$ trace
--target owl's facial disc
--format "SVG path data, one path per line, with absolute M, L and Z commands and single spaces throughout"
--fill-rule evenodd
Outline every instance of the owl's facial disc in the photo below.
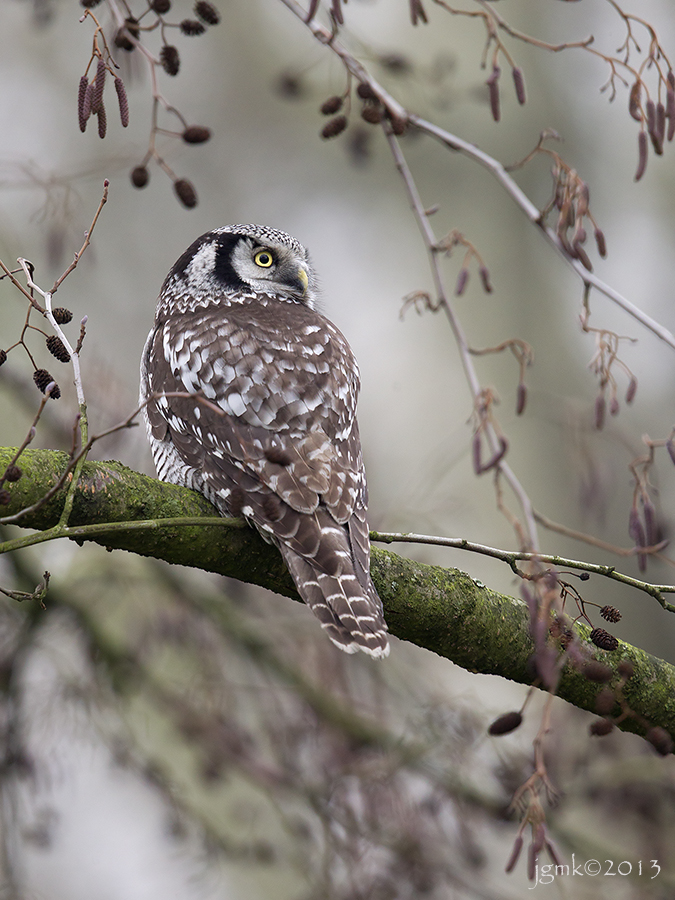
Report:
M 238 277 L 256 290 L 267 293 L 271 292 L 284 294 L 313 307 L 314 295 L 314 281 L 311 269 L 306 260 L 299 257 L 297 253 L 290 247 L 272 242 L 261 243 L 250 237 L 242 237 L 233 250 L 231 260 L 232 266 Z

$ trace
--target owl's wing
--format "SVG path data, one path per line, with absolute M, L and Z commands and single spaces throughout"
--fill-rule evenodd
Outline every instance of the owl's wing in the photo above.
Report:
M 365 479 L 355 415 L 359 373 L 347 342 L 336 328 L 312 310 L 294 309 L 293 331 L 285 332 L 280 325 L 284 308 L 278 300 L 274 307 L 231 309 L 225 322 L 218 309 L 205 309 L 159 324 L 147 347 L 148 390 L 161 395 L 147 404 L 147 416 L 153 436 L 162 441 L 168 436 L 184 464 L 198 471 L 206 494 L 222 512 L 250 517 L 260 530 L 312 560 L 323 571 L 337 575 L 340 559 L 322 537 L 316 513 L 321 502 L 337 523 L 348 523 L 356 510 L 365 524 Z M 358 536 L 356 522 L 352 526 L 359 581 L 368 570 L 368 534 Z M 169 395 L 186 392 L 195 396 L 179 397 Z

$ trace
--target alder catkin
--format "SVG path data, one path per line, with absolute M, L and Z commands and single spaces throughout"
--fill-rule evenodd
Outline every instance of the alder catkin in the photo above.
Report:
M 644 130 L 640 130 L 638 137 L 638 164 L 634 179 L 636 182 L 640 180 L 644 174 L 647 165 L 648 147 L 648 138 L 647 134 Z
M 524 78 L 522 70 L 518 67 L 514 67 L 512 70 L 512 75 L 514 83 L 516 94 L 519 104 L 524 105 L 526 102 L 526 94 Z
M 98 58 L 98 62 L 97 69 L 91 102 L 91 111 L 96 114 L 101 108 L 106 75 L 106 66 L 102 58 Z
M 123 127 L 127 127 L 129 124 L 129 109 L 128 100 L 123 80 L 117 75 L 114 80 L 115 89 L 117 94 L 121 123 Z
M 88 118 L 88 111 L 85 115 L 85 100 L 89 83 L 87 75 L 83 75 L 80 80 L 78 92 L 78 113 L 79 125 L 81 132 L 85 131 Z
M 500 76 L 500 68 L 495 65 L 490 76 L 487 81 L 488 93 L 491 112 L 495 122 L 500 122 L 500 98 L 498 81 Z

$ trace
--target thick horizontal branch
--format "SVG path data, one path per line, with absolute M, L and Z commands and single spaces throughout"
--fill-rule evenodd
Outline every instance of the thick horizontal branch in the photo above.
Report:
M 219 520 L 209 502 L 195 492 L 142 475 L 116 462 L 86 462 L 76 491 L 70 520 L 62 536 L 78 540 L 92 540 L 105 546 L 216 572 L 299 600 L 298 595 L 278 551 L 254 531 L 235 520 Z M 533 652 L 527 608 L 522 601 L 493 591 L 458 570 L 419 563 L 373 547 L 371 570 L 391 633 L 449 659 L 472 672 L 497 675 L 525 684 L 532 683 L 530 660 Z M 651 724 L 666 728 L 675 739 L 675 667 L 621 641 L 619 650 L 609 653 L 589 644 L 590 653 L 614 669 L 623 658 L 632 660 L 635 672 L 622 693 L 633 711 Z M 44 450 L 26 450 L 19 459 L 24 477 L 8 486 L 11 498 L 3 513 L 11 516 L 38 501 L 58 480 L 68 463 L 67 454 Z M 580 708 L 593 711 L 600 685 L 590 682 L 569 665 L 565 668 L 557 694 Z M 43 532 L 58 525 L 68 483 L 39 509 L 18 521 L 21 526 Z M 0 449 L 0 472 L 14 456 L 13 449 Z M 630 718 L 620 724 L 626 730 L 644 733 L 644 727 Z M 18 545 L 10 540 L 0 547 L 5 551 Z M 177 525 L 177 519 L 189 520 L 190 524 Z

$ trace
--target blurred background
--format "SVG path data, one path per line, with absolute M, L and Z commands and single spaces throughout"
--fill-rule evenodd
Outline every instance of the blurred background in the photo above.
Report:
M 510 877 L 503 872 L 519 821 L 505 812 L 512 793 L 531 772 L 532 740 L 539 725 L 544 695 L 532 698 L 523 728 L 505 739 L 487 738 L 486 727 L 497 714 L 521 707 L 526 688 L 472 673 L 394 639 L 391 659 L 379 665 L 335 653 L 306 609 L 279 596 L 124 554 L 62 543 L 26 550 L 0 562 L 2 584 L 36 583 L 45 567 L 52 572 L 52 598 L 44 615 L 2 604 L 7 760 L 3 776 L 4 875 L 8 897 L 253 898 L 518 897 L 527 886 L 524 858 Z M 355 96 L 348 129 L 330 142 L 321 139 L 320 103 L 347 88 L 343 66 L 279 0 L 221 0 L 220 23 L 195 38 L 168 31 L 182 58 L 176 78 L 158 69 L 159 90 L 189 123 L 211 128 L 211 141 L 196 146 L 159 133 L 156 148 L 178 177 L 191 180 L 200 199 L 194 210 L 181 207 L 169 177 L 150 161 L 148 185 L 139 191 L 128 177 L 145 156 L 151 129 L 151 86 L 147 63 L 137 51 L 114 50 L 130 103 L 130 126 L 122 129 L 108 84 L 108 135 L 77 128 L 77 85 L 90 60 L 94 24 L 72 0 L 7 0 L 0 14 L 0 256 L 10 267 L 20 255 L 34 262 L 36 282 L 47 288 L 73 259 L 109 179 L 111 191 L 86 255 L 58 292 L 56 302 L 88 318 L 82 363 L 91 429 L 97 433 L 124 419 L 136 407 L 139 359 L 162 281 L 176 258 L 201 233 L 228 223 L 260 222 L 290 232 L 309 248 L 323 287 L 322 310 L 348 336 L 361 368 L 360 427 L 369 482 L 371 528 L 455 536 L 508 549 L 518 544 L 511 525 L 497 509 L 492 475 L 474 476 L 471 456 L 472 402 L 449 327 L 441 315 L 401 308 L 406 294 L 434 290 L 422 240 L 382 132 L 361 120 Z M 475 358 L 481 382 L 500 397 L 495 412 L 509 442 L 508 459 L 539 513 L 625 549 L 634 484 L 628 464 L 646 452 L 642 438 L 667 439 L 675 422 L 675 351 L 603 297 L 592 293 L 590 325 L 625 335 L 618 354 L 639 381 L 634 403 L 623 402 L 629 378 L 618 370 L 620 413 L 595 428 L 594 335 L 581 331 L 582 283 L 483 168 L 411 131 L 400 140 L 425 205 L 440 207 L 430 221 L 438 238 L 457 228 L 477 247 L 490 272 L 494 293 L 483 293 L 476 268 L 455 307 L 474 348 L 520 337 L 534 348 L 525 414 L 515 414 L 518 365 L 508 352 Z M 638 124 L 628 116 L 628 89 L 617 80 L 617 97 L 610 103 L 608 62 L 579 48 L 556 53 L 505 36 L 505 44 L 526 77 L 528 103 L 518 106 L 507 63 L 502 59 L 502 118 L 494 123 L 487 100 L 483 25 L 426 0 L 429 24 L 412 27 L 404 0 L 349 0 L 339 38 L 401 104 L 509 164 L 526 157 L 547 127 L 563 138 L 552 146 L 590 187 L 591 210 L 607 239 L 608 259 L 589 249 L 596 274 L 673 332 L 672 248 L 675 232 L 673 147 L 649 159 L 645 176 L 635 184 Z M 554 705 L 550 774 L 564 796 L 549 816 L 550 834 L 563 858 L 659 859 L 659 877 L 578 878 L 575 897 L 672 897 L 673 766 L 632 735 L 588 736 L 589 717 L 560 702 Z M 594 48 L 611 57 L 626 39 L 626 24 L 610 3 L 508 2 L 494 7 L 515 28 L 555 45 L 595 35 Z M 648 595 L 591 578 L 583 597 L 621 609 L 613 634 L 674 663 L 675 622 Z M 2 445 L 21 442 L 39 404 L 30 365 L 18 346 L 0 372 Z M 296 675 L 392 735 L 425 743 L 424 764 L 409 766 L 390 748 L 362 746 L 293 680 Z M 396 552 L 464 570 L 496 590 L 516 595 L 519 587 L 506 565 L 467 553 L 398 544 Z M 58 374 L 64 398 L 48 405 L 33 446 L 69 448 L 75 405 L 66 366 Z M 142 427 L 101 440 L 92 454 L 154 473 Z M 649 477 L 664 539 L 672 533 L 675 469 L 662 447 Z M 610 564 L 637 577 L 636 561 L 542 530 L 543 551 Z M 653 25 L 665 53 L 675 54 L 675 12 L 667 0 L 626 0 L 624 7 Z M 513 176 L 539 209 L 552 195 L 551 160 L 541 155 Z M 19 293 L 0 283 L 0 346 L 17 341 L 27 312 Z M 647 579 L 672 582 L 672 566 L 650 560 Z M 462 263 L 461 247 L 443 264 L 451 291 Z M 40 365 L 57 369 L 36 335 L 26 338 Z M 106 2 L 93 9 L 111 43 L 115 32 Z M 176 0 L 167 21 L 193 17 L 190 5 Z M 251 633 L 265 638 L 266 654 L 254 657 Z M 632 23 L 643 56 L 649 44 L 648 32 Z M 159 126 L 176 131 L 177 121 L 161 112 Z M 143 37 L 155 54 L 161 46 L 156 32 Z

